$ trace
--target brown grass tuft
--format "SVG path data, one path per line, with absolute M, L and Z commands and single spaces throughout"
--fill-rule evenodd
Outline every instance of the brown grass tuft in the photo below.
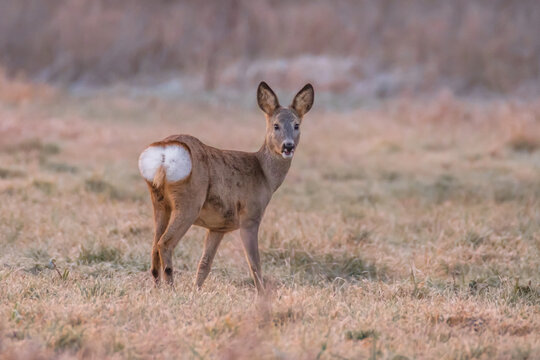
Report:
M 532 153 L 537 150 L 540 146 L 540 138 L 535 137 L 529 134 L 519 133 L 514 134 L 510 140 L 508 140 L 508 146 L 513 150 L 519 152 Z

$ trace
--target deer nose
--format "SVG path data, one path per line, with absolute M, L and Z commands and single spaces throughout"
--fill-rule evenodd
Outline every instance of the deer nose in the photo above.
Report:
M 294 149 L 295 147 L 295 146 L 294 142 L 290 141 L 288 141 L 283 143 L 283 148 L 286 150 L 290 151 Z

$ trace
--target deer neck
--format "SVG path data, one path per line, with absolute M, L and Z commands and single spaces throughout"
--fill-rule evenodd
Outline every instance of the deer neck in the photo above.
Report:
M 273 192 L 277 190 L 284 180 L 290 167 L 292 159 L 285 159 L 280 155 L 270 149 L 265 140 L 265 142 L 261 148 L 256 154 L 268 184 Z

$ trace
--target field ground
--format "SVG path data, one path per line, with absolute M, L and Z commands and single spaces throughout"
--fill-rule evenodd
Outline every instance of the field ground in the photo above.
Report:
M 0 109 L 0 359 L 91 358 L 207 358 L 360 359 L 540 359 L 540 103 L 508 101 L 471 102 L 443 94 L 431 100 L 399 99 L 338 113 L 315 106 L 302 125 L 302 140 L 288 177 L 268 207 L 260 235 L 264 275 L 271 290 L 268 296 L 257 300 L 236 232 L 226 236 L 203 290 L 195 293 L 191 286 L 202 247 L 203 229 L 193 227 L 175 251 L 176 288 L 154 288 L 149 271 L 152 231 L 151 207 L 147 189 L 137 170 L 137 156 L 146 144 L 174 133 L 191 133 L 211 146 L 256 151 L 263 141 L 264 117 L 254 107 L 239 109 L 227 104 L 207 105 L 153 98 L 102 95 L 75 97 L 46 91 L 26 94 L 23 88 L 21 99 L 3 99 Z

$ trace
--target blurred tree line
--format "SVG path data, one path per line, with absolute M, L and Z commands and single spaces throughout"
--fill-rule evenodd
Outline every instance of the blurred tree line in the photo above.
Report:
M 307 54 L 318 56 L 345 57 L 355 59 L 367 75 L 393 68 L 407 69 L 422 68 L 428 75 L 465 88 L 483 87 L 498 92 L 511 91 L 524 82 L 539 79 L 540 69 L 540 0 L 461 0 L 443 1 L 421 0 L 320 0 L 316 1 L 254 0 L 211 0 L 207 1 L 171 0 L 0 0 L 0 65 L 11 75 L 22 73 L 39 80 L 65 84 L 77 82 L 100 85 L 141 75 L 153 76 L 165 72 L 201 73 L 207 90 L 216 87 L 221 69 L 230 64 L 248 64 L 259 59 L 288 59 Z

